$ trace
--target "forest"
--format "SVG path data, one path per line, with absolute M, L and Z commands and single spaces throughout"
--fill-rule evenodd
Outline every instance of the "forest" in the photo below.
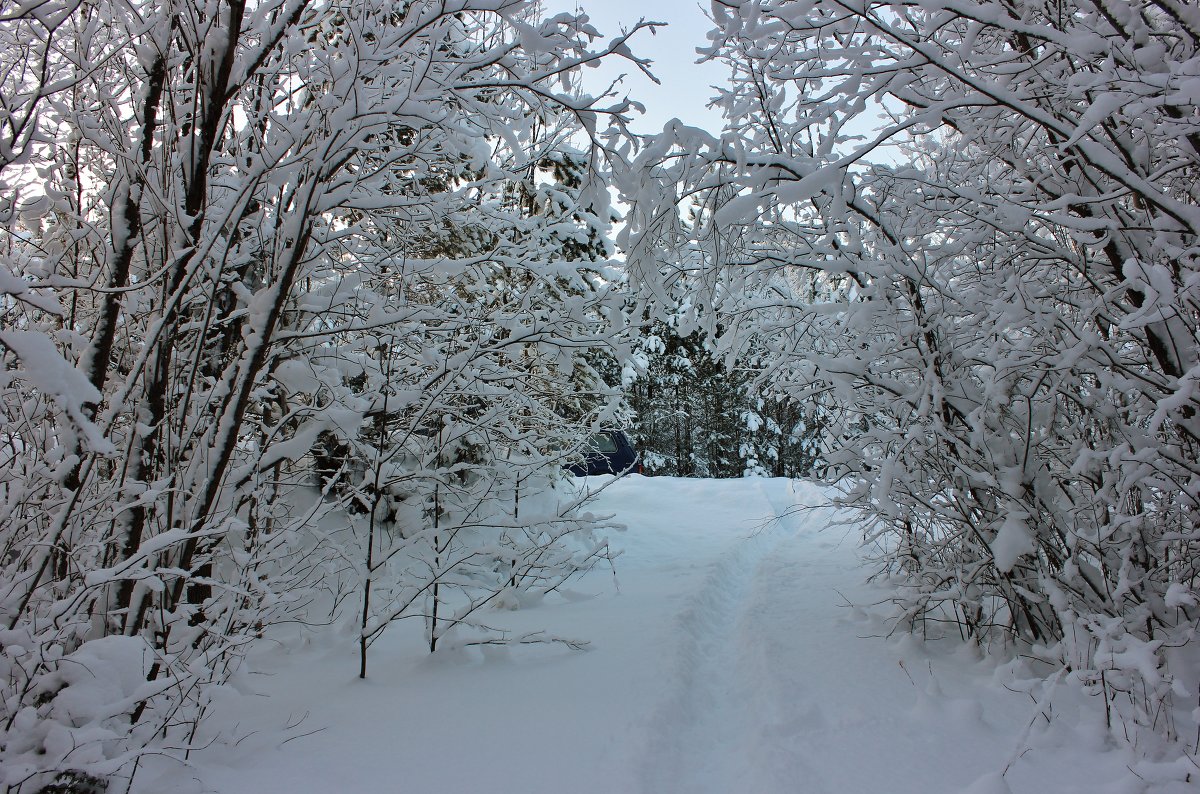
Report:
M 82 792 L 129 786 L 146 755 L 187 756 L 215 691 L 274 626 L 307 621 L 350 625 L 365 678 L 374 642 L 399 621 L 421 623 L 427 649 L 578 642 L 541 631 L 517 635 L 491 625 L 492 610 L 551 593 L 596 566 L 619 566 L 585 494 L 571 496 L 563 471 L 598 428 L 628 428 L 651 476 L 808 478 L 833 487 L 863 521 L 864 575 L 887 580 L 895 630 L 945 635 L 995 654 L 1035 658 L 1047 677 L 1070 671 L 1113 724 L 1163 737 L 1196 756 L 1200 552 L 1200 10 L 1186 0 L 713 0 L 710 41 L 696 56 L 726 66 L 721 130 L 669 124 L 656 136 L 631 131 L 638 98 L 582 91 L 580 73 L 601 60 L 652 73 L 638 46 L 662 21 L 602 35 L 583 12 L 550 14 L 526 0 L 0 0 L 0 780 L 9 792 Z

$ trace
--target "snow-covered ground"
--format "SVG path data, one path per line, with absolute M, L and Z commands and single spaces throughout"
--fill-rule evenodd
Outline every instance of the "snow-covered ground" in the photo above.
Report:
M 431 657 L 420 646 L 420 626 L 396 626 L 374 646 L 368 680 L 358 680 L 354 638 L 328 630 L 302 642 L 279 642 L 256 652 L 237 685 L 217 700 L 207 728 L 240 738 L 236 745 L 216 744 L 192 756 L 193 770 L 148 768 L 138 783 L 142 791 L 268 794 L 275 792 L 806 792 L 1119 792 L 1184 790 L 1150 784 L 1154 769 L 1106 738 L 1102 710 L 1061 688 L 1048 707 L 1038 704 L 1009 669 L 974 657 L 957 643 L 922 645 L 909 638 L 882 639 L 887 627 L 858 605 L 879 600 L 885 593 L 864 584 L 855 531 L 817 489 L 783 480 L 685 480 L 631 476 L 615 483 L 598 498 L 595 512 L 611 512 L 628 528 L 611 539 L 624 552 L 616 571 L 599 570 L 533 608 L 498 614 L 493 622 L 520 630 L 541 629 L 590 641 L 586 652 L 555 645 L 459 650 Z M 794 503 L 818 506 L 795 512 Z

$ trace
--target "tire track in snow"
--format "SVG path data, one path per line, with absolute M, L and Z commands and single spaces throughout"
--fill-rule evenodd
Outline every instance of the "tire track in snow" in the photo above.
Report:
M 763 638 L 753 618 L 757 611 L 770 607 L 771 593 L 758 591 L 774 551 L 791 540 L 800 528 L 792 500 L 782 498 L 765 485 L 761 491 L 773 515 L 765 516 L 764 526 L 750 535 L 739 535 L 718 559 L 675 622 L 675 631 L 679 639 L 674 667 L 674 683 L 651 718 L 641 778 L 645 792 L 756 792 L 803 791 L 817 793 L 825 790 L 814 769 L 790 745 L 796 731 L 788 727 L 795 716 L 784 713 L 781 685 L 763 650 Z

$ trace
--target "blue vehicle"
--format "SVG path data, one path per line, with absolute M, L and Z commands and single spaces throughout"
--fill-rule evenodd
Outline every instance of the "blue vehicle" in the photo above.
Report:
M 605 430 L 593 434 L 583 446 L 583 461 L 566 466 L 567 471 L 576 476 L 583 476 L 607 474 L 624 474 L 630 472 L 641 473 L 642 468 L 637 454 L 625 433 L 618 430 Z

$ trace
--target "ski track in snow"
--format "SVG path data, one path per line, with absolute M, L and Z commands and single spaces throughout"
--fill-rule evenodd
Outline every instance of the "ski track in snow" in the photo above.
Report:
M 796 746 L 796 737 L 824 725 L 818 705 L 798 714 L 789 712 L 783 704 L 797 700 L 796 680 L 785 681 L 786 661 L 770 655 L 769 629 L 762 617 L 771 614 L 772 585 L 781 575 L 795 576 L 787 551 L 800 532 L 813 531 L 829 511 L 820 510 L 807 516 L 797 511 L 791 483 L 785 500 L 776 492 L 777 482 L 764 482 L 761 492 L 771 511 L 757 531 L 735 536 L 725 554 L 711 565 L 710 571 L 679 617 L 676 628 L 680 637 L 671 688 L 650 720 L 648 750 L 642 762 L 644 792 L 804 791 L 818 794 L 831 790 Z

